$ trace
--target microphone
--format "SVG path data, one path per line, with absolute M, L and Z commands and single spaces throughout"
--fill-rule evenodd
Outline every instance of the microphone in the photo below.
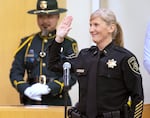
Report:
M 70 71 L 71 65 L 69 62 L 65 62 L 63 65 L 63 69 L 64 73 L 63 77 L 64 81 L 64 86 L 67 87 L 69 86 L 70 75 Z

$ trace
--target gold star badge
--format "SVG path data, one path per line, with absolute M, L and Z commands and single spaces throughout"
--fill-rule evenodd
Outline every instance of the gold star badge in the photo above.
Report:
M 108 67 L 109 68 L 113 68 L 118 65 L 115 63 L 118 62 L 113 59 L 110 60 L 109 59 L 107 63 Z

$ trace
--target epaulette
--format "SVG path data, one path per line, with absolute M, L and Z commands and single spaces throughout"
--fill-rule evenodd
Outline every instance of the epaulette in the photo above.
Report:
M 97 50 L 97 46 L 92 45 L 90 48 L 87 48 L 91 51 L 92 50 Z
M 94 50 L 94 47 L 93 49 L 94 46 L 90 46 L 92 47 L 89 47 L 81 49 L 81 51 L 87 52 L 91 51 L 90 52 Z
M 76 41 L 75 40 L 68 36 L 66 36 L 65 39 L 70 40 L 72 42 Z
M 92 46 L 88 48 L 81 49 L 80 53 L 82 53 L 84 55 L 89 54 L 89 52 L 93 55 L 94 54 L 95 56 L 95 52 L 97 55 L 98 50 L 97 52 L 97 47 L 96 46 Z
M 133 53 L 125 48 L 123 48 L 118 46 L 117 45 L 114 49 L 122 53 L 125 53 L 129 55 L 135 55 Z
M 29 36 L 17 49 L 14 54 L 14 57 L 26 44 L 34 38 L 35 34 L 33 34 Z
M 91 46 L 89 49 L 89 50 L 94 56 L 98 54 L 99 50 L 97 46 Z

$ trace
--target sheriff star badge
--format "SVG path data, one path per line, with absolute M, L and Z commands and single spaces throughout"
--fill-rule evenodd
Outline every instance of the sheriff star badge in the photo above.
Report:
M 107 63 L 109 69 L 110 68 L 113 68 L 118 65 L 116 63 L 118 62 L 113 59 L 109 59 Z

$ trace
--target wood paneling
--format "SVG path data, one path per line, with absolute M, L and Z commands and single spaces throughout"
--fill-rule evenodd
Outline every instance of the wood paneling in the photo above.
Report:
M 0 109 L 0 118 L 64 118 L 64 108 L 62 107 L 51 107 L 41 106 L 43 107 L 38 106 L 34 107 L 36 106 L 29 106 L 23 107 L 19 106 L 21 107 L 17 106 L 19 107 L 15 106 L 17 107 L 13 106 L 14 107 L 10 106 L 1 106 Z
M 36 106 L 24 106 L 26 107 L 22 106 L 0 106 L 0 118 L 11 118 L 9 117 L 14 118 L 64 118 L 64 107 L 57 107 L 53 106 L 49 107 L 43 106 L 42 107 L 40 106 L 34 107 Z M 144 109 L 143 116 L 142 118 L 149 118 L 150 116 L 150 105 L 148 104 L 149 105 L 144 105 Z
M 150 118 L 150 104 L 146 104 L 144 105 L 143 118 Z

